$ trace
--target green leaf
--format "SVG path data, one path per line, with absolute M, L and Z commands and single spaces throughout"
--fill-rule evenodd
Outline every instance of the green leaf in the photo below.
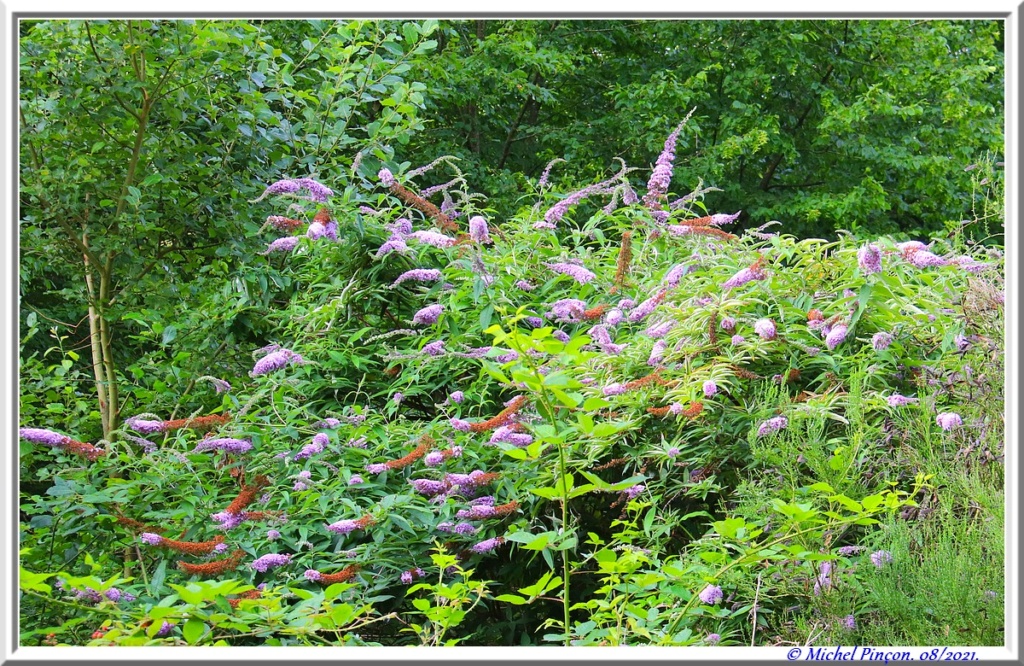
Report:
M 42 582 L 57 574 L 53 573 L 35 573 L 29 571 L 20 567 L 19 584 L 22 590 L 23 589 L 35 592 L 48 593 L 52 592 L 52 587 Z
M 516 605 L 523 605 L 527 603 L 525 599 L 517 595 L 511 594 L 503 594 L 493 598 L 497 601 L 505 602 L 510 603 Z
M 191 617 L 185 624 L 183 628 L 183 635 L 187 643 L 194 646 L 200 638 L 205 634 L 208 628 L 206 624 L 200 620 Z

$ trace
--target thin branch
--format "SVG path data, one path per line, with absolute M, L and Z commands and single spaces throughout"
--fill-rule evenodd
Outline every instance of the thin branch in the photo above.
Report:
M 125 102 L 120 97 L 114 90 L 114 85 L 110 77 L 105 68 L 105 63 L 99 54 L 92 37 L 88 21 L 86 21 L 85 26 L 88 39 L 91 49 L 98 63 L 106 81 L 114 98 L 121 107 L 138 120 L 140 115 Z

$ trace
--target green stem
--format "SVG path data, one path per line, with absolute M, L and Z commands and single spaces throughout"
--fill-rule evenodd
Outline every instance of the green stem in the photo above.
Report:
M 563 587 L 562 596 L 564 631 L 564 643 L 566 647 L 570 646 L 570 569 L 568 549 L 562 549 L 563 577 Z M 525 350 L 519 348 L 518 340 L 514 340 L 514 347 L 536 378 L 541 389 L 539 395 L 553 429 L 557 433 L 558 425 L 554 415 L 554 409 L 547 399 L 547 393 L 543 386 L 544 377 Z M 564 447 L 556 443 L 559 459 L 559 473 L 563 494 L 561 498 L 562 538 L 565 539 L 568 531 L 568 510 L 569 490 L 566 483 L 567 469 Z

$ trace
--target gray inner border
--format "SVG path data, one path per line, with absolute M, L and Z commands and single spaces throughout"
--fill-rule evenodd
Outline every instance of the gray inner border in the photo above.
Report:
M 255 19 L 475 19 L 699 19 L 709 20 L 836 19 L 997 19 L 1008 20 L 1010 12 L 909 12 L 895 11 L 875 13 L 855 12 L 608 12 L 421 12 L 278 12 L 243 14 L 236 12 L 140 12 L 122 13 L 100 12 L 15 12 L 11 14 L 10 36 L 11 51 L 10 82 L 12 93 L 11 112 L 12 138 L 18 138 L 19 25 L 21 20 L 56 18 L 73 19 L 158 18 Z M 19 234 L 20 224 L 18 196 L 11 196 L 11 241 L 14 259 L 11 269 L 9 291 L 14 329 L 11 339 L 12 359 L 19 359 Z M 20 484 L 11 485 L 11 516 L 10 553 L 14 564 L 18 562 L 19 548 L 18 513 Z M 55 666 L 70 663 L 70 660 L 18 660 L 15 646 L 13 657 L 0 664 L 36 664 L 40 666 Z M 12 433 L 11 462 L 16 477 L 19 463 L 17 420 L 8 427 Z M 523 650 L 521 658 L 496 660 L 491 662 L 500 664 L 543 663 L 547 661 L 529 658 L 529 650 Z M 11 629 L 12 646 L 17 645 L 19 605 L 15 597 Z M 12 147 L 11 175 L 19 173 L 19 150 L 16 142 Z M 382 660 L 345 660 L 354 664 L 402 664 L 406 661 Z M 190 659 L 183 653 L 183 659 L 157 662 L 175 666 L 206 662 Z M 1024 33 L 1024 14 L 1018 6 L 1017 35 L 1019 41 Z M 19 396 L 18 372 L 13 372 L 10 386 L 11 396 Z M 12 579 L 8 580 L 12 594 L 17 595 L 18 585 L 16 568 L 11 567 Z M 452 661 L 415 661 L 426 666 L 452 666 Z M 721 664 L 742 664 L 747 662 L 718 660 L 710 661 L 692 660 L 696 663 Z M 1018 480 L 1024 478 L 1024 456 L 1018 456 Z M 1021 107 L 1021 71 L 1017 71 L 1018 82 L 1017 113 Z M 1016 247 L 1005 249 L 1020 257 L 1021 242 L 1019 228 Z M 227 658 L 208 663 L 245 663 L 242 658 L 231 658 Z M 1024 395 L 1018 396 L 1017 415 L 1024 414 Z M 565 659 L 553 663 L 594 664 L 588 661 Z M 1024 663 L 1023 657 L 1020 661 L 999 660 L 986 663 L 1009 664 Z M 1024 635 L 1024 625 L 1018 616 L 1018 637 Z M 1024 365 L 1019 358 L 1016 377 L 1020 378 Z M 1022 585 L 1018 575 L 1017 602 L 1021 599 Z M 1019 172 L 1016 176 L 1019 193 L 1024 180 Z M 1018 155 L 1023 152 L 1024 142 L 1018 135 Z M 1018 67 L 1022 64 L 1019 52 L 1014 54 Z M 16 401 L 12 411 L 15 416 L 19 408 Z M 1012 119 L 1006 117 L 1004 122 L 1007 127 Z M 17 195 L 17 180 L 12 192 Z M 1017 311 L 1019 299 L 1012 310 Z

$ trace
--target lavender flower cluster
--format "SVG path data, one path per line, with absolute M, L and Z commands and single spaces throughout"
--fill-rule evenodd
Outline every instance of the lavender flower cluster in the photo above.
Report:
M 249 375 L 255 377 L 275 371 L 291 364 L 304 362 L 304 359 L 298 354 L 286 349 L 280 349 L 266 355 L 257 362 Z
M 234 454 L 239 454 L 251 450 L 253 446 L 250 440 L 246 440 L 234 438 L 209 438 L 200 441 L 192 451 L 192 453 L 197 453 L 214 450 L 218 450 Z

